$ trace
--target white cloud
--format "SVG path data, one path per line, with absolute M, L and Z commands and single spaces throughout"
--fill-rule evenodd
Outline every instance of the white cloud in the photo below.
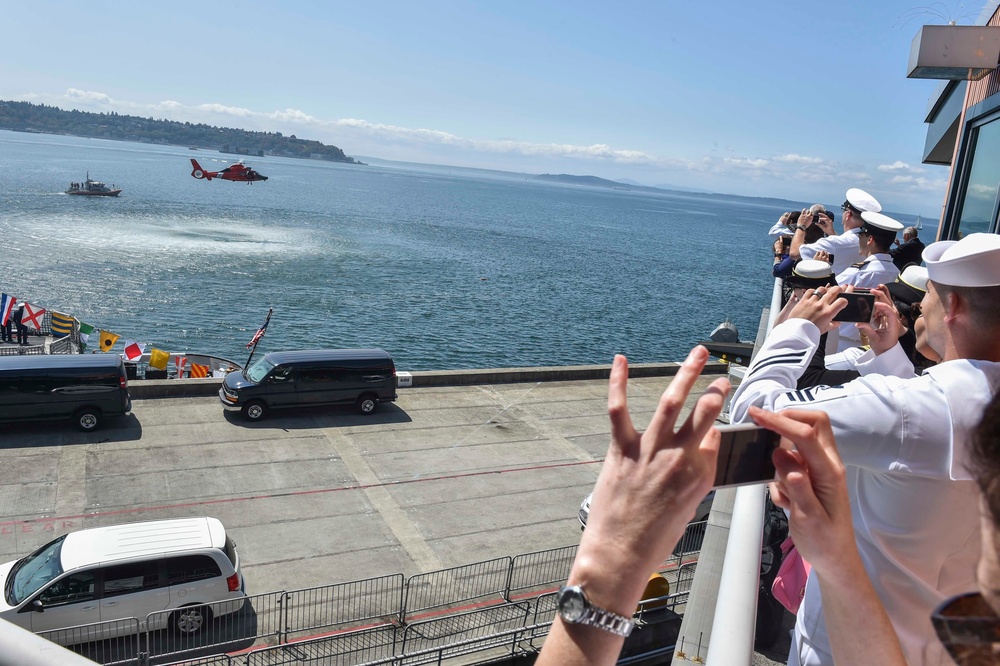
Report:
M 774 156 L 773 160 L 778 162 L 796 164 L 819 164 L 823 163 L 823 158 L 811 157 L 794 154 L 785 154 L 787 155 Z
M 972 184 L 968 189 L 970 195 L 976 198 L 992 199 L 996 197 L 997 191 L 996 186 L 991 186 L 979 183 L 975 184 Z
M 207 112 L 246 118 L 256 116 L 262 115 L 241 107 L 233 107 L 215 103 L 200 104 L 197 108 Z
M 66 97 L 73 100 L 104 105 L 110 105 L 114 102 L 108 95 L 101 93 L 90 91 L 84 91 L 73 88 L 69 88 L 66 93 Z
M 727 157 L 723 159 L 725 163 L 740 167 L 744 166 L 757 169 L 767 166 L 769 164 L 769 160 L 761 158 L 755 158 L 739 157 L 737 158 Z
M 877 170 L 882 171 L 889 171 L 910 170 L 910 165 L 904 162 L 898 160 L 891 164 L 883 164 L 876 166 Z

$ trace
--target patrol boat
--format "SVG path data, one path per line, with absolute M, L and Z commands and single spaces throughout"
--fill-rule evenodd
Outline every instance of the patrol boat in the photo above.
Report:
M 105 183 L 90 179 L 88 171 L 86 180 L 82 183 L 72 182 L 69 188 L 65 193 L 70 195 L 93 196 L 118 196 L 123 190 L 112 185 L 110 188 Z

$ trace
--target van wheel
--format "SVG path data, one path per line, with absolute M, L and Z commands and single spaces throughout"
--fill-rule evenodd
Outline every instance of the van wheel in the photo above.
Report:
M 356 404 L 356 408 L 358 412 L 364 415 L 368 415 L 374 413 L 378 407 L 378 399 L 372 395 L 364 395 L 359 397 Z
M 95 430 L 99 427 L 101 420 L 99 411 L 93 408 L 80 408 L 74 415 L 74 419 L 79 429 L 85 432 L 89 432 Z
M 211 612 L 207 606 L 188 606 L 180 609 L 171 615 L 171 624 L 175 632 L 180 635 L 189 636 L 199 633 L 211 620 Z
M 254 400 L 245 404 L 242 410 L 244 417 L 252 421 L 257 421 L 261 419 L 265 416 L 267 409 L 266 405 L 260 401 Z

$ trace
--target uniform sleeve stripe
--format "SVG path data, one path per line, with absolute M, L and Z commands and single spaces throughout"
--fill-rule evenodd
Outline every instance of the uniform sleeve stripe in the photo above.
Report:
M 759 369 L 775 364 L 796 361 L 800 361 L 809 353 L 808 350 L 797 351 L 773 356 L 758 364 L 745 376 L 744 381 L 754 375 Z

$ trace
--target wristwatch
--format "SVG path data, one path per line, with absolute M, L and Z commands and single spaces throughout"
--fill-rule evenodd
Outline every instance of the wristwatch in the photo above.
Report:
M 634 624 L 633 620 L 593 605 L 588 600 L 581 586 L 565 586 L 559 589 L 556 599 L 558 613 L 562 620 L 568 623 L 592 626 L 622 637 L 628 637 L 632 631 Z
M 797 231 L 798 230 L 806 231 L 808 228 L 807 226 L 804 226 L 800 224 L 797 224 L 796 227 Z

